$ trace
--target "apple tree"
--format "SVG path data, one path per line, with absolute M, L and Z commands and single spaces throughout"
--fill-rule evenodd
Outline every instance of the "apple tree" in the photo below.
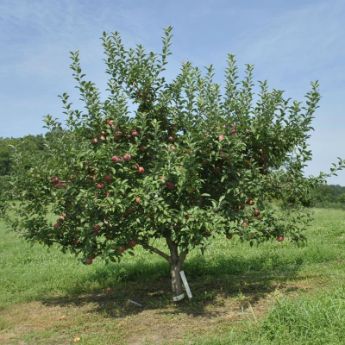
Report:
M 310 217 L 303 212 L 302 205 L 314 185 L 326 176 L 306 179 L 303 170 L 312 155 L 307 143 L 311 131 L 313 115 L 320 99 L 317 82 L 313 82 L 304 102 L 292 101 L 281 90 L 270 89 L 266 81 L 253 85 L 253 66 L 247 64 L 243 80 L 239 78 L 235 57 L 228 54 L 223 87 L 214 81 L 214 68 L 210 66 L 202 70 L 185 61 L 174 79 L 166 76 L 167 60 L 170 54 L 172 28 L 165 29 L 161 53 L 147 52 L 142 45 L 127 49 L 118 33 L 102 34 L 108 80 L 106 94 L 102 95 L 93 82 L 87 80 L 81 68 L 78 52 L 71 52 L 71 67 L 83 108 L 75 109 L 67 93 L 61 95 L 65 120 L 61 122 L 51 116 L 46 117 L 45 150 L 28 157 L 18 150 L 15 156 L 15 175 L 13 179 L 13 192 L 16 199 L 17 219 L 14 225 L 28 239 L 50 245 L 55 244 L 80 256 L 85 264 L 91 264 L 96 257 L 116 261 L 137 245 L 166 259 L 170 266 L 172 291 L 174 296 L 182 295 L 183 291 L 180 273 L 188 253 L 195 248 L 203 250 L 216 235 L 230 240 L 236 237 L 253 245 L 270 239 L 296 241 L 304 240 L 302 231 Z

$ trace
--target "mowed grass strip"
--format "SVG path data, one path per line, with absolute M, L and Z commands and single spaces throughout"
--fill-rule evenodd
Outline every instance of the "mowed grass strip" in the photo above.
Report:
M 252 247 L 237 240 L 226 241 L 222 238 L 216 238 L 202 257 L 198 251 L 192 252 L 184 267 L 195 298 L 176 307 L 170 300 L 168 266 L 161 258 L 137 248 L 134 257 L 126 254 L 122 263 L 106 265 L 98 259 L 93 266 L 84 266 L 72 255 L 62 253 L 56 248 L 47 249 L 37 244 L 32 246 L 7 229 L 3 222 L 0 226 L 0 343 L 51 344 L 69 344 L 75 340 L 83 344 L 171 344 L 183 343 L 228 344 L 286 344 L 292 340 L 298 344 L 311 344 L 321 338 L 330 344 L 336 344 L 342 335 L 340 324 L 345 320 L 345 313 L 342 302 L 345 296 L 343 286 L 345 275 L 345 212 L 341 210 L 315 209 L 315 223 L 307 230 L 308 246 L 297 247 L 287 242 L 279 243 L 275 241 Z M 130 303 L 131 298 L 144 306 L 138 307 Z

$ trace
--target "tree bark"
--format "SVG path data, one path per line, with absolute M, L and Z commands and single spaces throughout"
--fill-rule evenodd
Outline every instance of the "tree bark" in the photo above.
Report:
M 174 298 L 175 297 L 182 295 L 184 293 L 182 280 L 180 274 L 187 252 L 185 251 L 179 253 L 177 244 L 172 241 L 169 239 L 167 239 L 167 243 L 170 250 L 170 257 L 169 261 L 170 265 L 171 281 L 171 285 Z
M 174 297 L 181 296 L 179 295 L 183 294 L 182 280 L 180 274 L 181 268 L 179 264 L 174 264 L 172 263 L 170 268 L 171 276 L 171 284 L 172 290 Z

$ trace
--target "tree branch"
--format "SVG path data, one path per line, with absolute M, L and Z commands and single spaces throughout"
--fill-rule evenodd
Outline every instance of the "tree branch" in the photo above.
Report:
M 170 262 L 170 258 L 169 255 L 158 249 L 150 245 L 146 244 L 141 244 L 143 247 L 144 248 L 163 257 L 164 258 L 168 261 Z

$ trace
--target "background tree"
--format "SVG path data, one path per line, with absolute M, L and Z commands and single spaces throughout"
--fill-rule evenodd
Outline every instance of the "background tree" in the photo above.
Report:
M 0 138 L 0 215 L 5 207 L 6 202 L 12 198 L 12 188 L 10 182 L 11 176 L 13 173 L 13 156 L 14 148 L 17 147 L 17 149 L 23 152 L 23 154 L 30 157 L 34 152 L 39 151 L 44 149 L 43 142 L 43 136 L 39 135 L 35 136 L 30 135 L 20 138 Z M 29 169 L 29 165 L 24 168 Z
M 172 28 L 165 29 L 162 53 L 146 52 L 142 45 L 126 50 L 118 33 L 106 34 L 102 36 L 108 77 L 107 98 L 103 101 L 95 84 L 87 80 L 81 69 L 78 52 L 71 53 L 73 75 L 85 106 L 81 111 L 74 109 L 66 92 L 61 96 L 66 120 L 64 125 L 49 115 L 45 120 L 49 132 L 45 140 L 46 150 L 29 159 L 34 163 L 29 170 L 22 168 L 27 157 L 18 151 L 15 159 L 16 171 L 13 187 L 20 198 L 17 208 L 18 219 L 14 224 L 26 238 L 50 245 L 57 242 L 62 248 L 81 255 L 85 264 L 91 264 L 96 257 L 115 261 L 137 244 L 162 256 L 170 265 L 172 290 L 175 297 L 182 294 L 180 273 L 189 250 L 197 247 L 202 250 L 214 236 L 222 234 L 229 239 L 236 235 L 253 245 L 269 239 L 303 241 L 302 230 L 309 216 L 302 212 L 301 204 L 312 186 L 327 175 L 306 179 L 302 171 L 312 156 L 306 142 L 310 135 L 312 118 L 320 97 L 317 82 L 312 83 L 311 91 L 307 93 L 305 104 L 285 98 L 283 91 L 268 88 L 267 82 L 259 82 L 258 94 L 254 93 L 253 66 L 247 65 L 244 80 L 239 79 L 234 55 L 228 55 L 224 91 L 214 80 L 214 69 L 209 65 L 204 73 L 189 62 L 184 63 L 175 79 L 168 82 L 164 76 L 170 49 Z M 278 198 L 281 202 L 281 209 L 273 202 Z M 157 245 L 157 240 L 163 240 L 167 246 Z M 340 161 L 333 171 L 345 163 Z
M 20 149 L 24 151 L 28 154 L 30 154 L 35 151 L 44 149 L 43 136 L 41 135 L 29 135 L 19 138 L 0 138 L 0 176 L 6 176 L 11 174 L 12 170 L 12 165 L 13 157 L 12 159 L 13 149 L 14 146 L 20 146 Z

